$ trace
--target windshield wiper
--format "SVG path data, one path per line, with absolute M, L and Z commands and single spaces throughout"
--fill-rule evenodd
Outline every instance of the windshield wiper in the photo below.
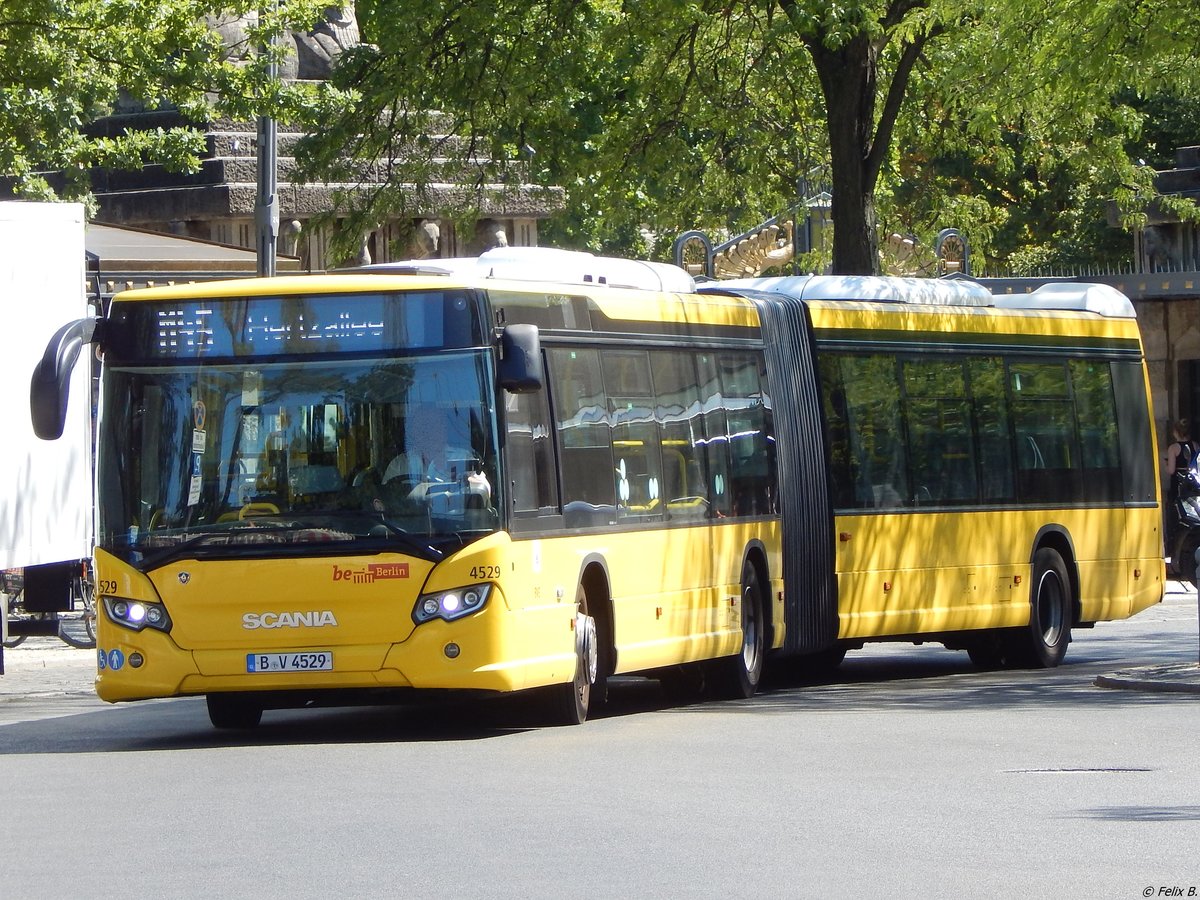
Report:
M 397 543 L 414 556 L 434 562 L 441 561 L 447 554 L 430 543 L 412 535 L 400 525 L 380 513 L 336 510 L 310 512 L 281 524 L 270 524 L 259 521 L 252 524 L 242 523 L 185 537 L 186 533 L 179 535 L 179 542 L 147 551 L 136 564 L 141 571 L 150 571 L 206 545 L 217 544 L 223 549 L 237 546 L 240 550 L 230 550 L 230 556 L 245 552 L 257 555 L 267 549 L 276 550 L 284 547 L 295 548 L 317 545 L 303 540 L 279 540 L 257 544 L 252 542 L 253 536 L 279 535 L 285 536 L 310 529 L 320 529 L 319 521 L 332 519 L 357 521 L 368 528 L 362 535 L 347 535 L 352 541 L 367 538 L 383 539 Z M 325 544 L 322 552 L 333 548 L 334 544 Z M 137 551 L 137 546 L 131 546 L 130 550 Z M 168 536 L 160 535 L 159 541 Z
M 347 519 L 372 523 L 372 532 L 378 524 L 387 529 L 389 537 L 395 538 L 415 555 L 436 562 L 444 558 L 445 553 L 430 544 L 415 537 L 400 525 L 379 512 L 372 512 L 337 510 L 317 510 L 308 515 L 311 519 L 322 518 Z
M 209 531 L 184 539 L 179 542 L 148 553 L 142 557 L 139 565 L 140 571 L 148 571 L 158 567 L 170 560 L 186 555 L 188 551 L 217 539 L 223 544 L 230 544 L 230 538 L 240 534 L 285 532 L 294 530 L 294 525 L 256 525 L 252 527 L 233 527 L 215 531 Z M 136 546 L 130 548 L 136 550 Z

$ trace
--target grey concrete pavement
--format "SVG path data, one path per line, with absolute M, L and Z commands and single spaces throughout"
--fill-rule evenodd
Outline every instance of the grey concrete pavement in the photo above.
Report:
M 94 693 L 93 681 L 96 670 L 96 651 L 72 648 L 57 638 L 45 637 L 30 637 L 17 647 L 4 650 L 4 675 L 0 677 L 0 703 L 19 697 Z
M 1127 668 L 1098 676 L 1093 682 L 1098 686 L 1107 688 L 1162 693 L 1179 693 L 1200 694 L 1200 649 L 1198 649 L 1198 660 L 1190 663 L 1179 663 Z M 1196 591 L 1183 583 L 1171 580 L 1168 584 L 1166 601 L 1196 603 Z

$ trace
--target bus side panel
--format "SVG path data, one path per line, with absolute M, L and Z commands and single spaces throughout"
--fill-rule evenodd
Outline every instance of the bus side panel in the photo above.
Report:
M 909 513 L 839 516 L 835 528 L 847 538 L 838 544 L 841 638 L 863 638 L 1017 626 L 1028 622 L 1030 561 L 1035 537 L 1047 521 L 1047 512 L 1011 510 L 999 517 L 993 512 Z M 1083 621 L 1125 617 L 1140 609 L 1161 589 L 1161 561 L 1152 557 L 1130 558 L 1125 550 L 1125 509 L 1078 508 L 1053 510 L 1053 525 L 1070 537 L 1079 574 Z M 985 562 L 974 565 L 962 565 L 969 558 Z
M 1164 542 L 1157 441 L 1152 426 L 1150 385 L 1144 363 L 1122 362 L 1112 363 L 1112 374 L 1118 424 L 1125 497 L 1132 505 L 1126 509 L 1127 541 L 1142 576 L 1133 578 L 1130 588 L 1130 615 L 1161 601 L 1165 592 Z M 1082 618 L 1086 621 L 1107 617 L 1084 609 Z
M 754 522 L 590 534 L 551 536 L 515 541 L 512 550 L 512 570 L 505 579 L 506 603 L 532 625 L 539 609 L 573 603 L 582 568 L 591 560 L 602 561 L 609 584 L 614 622 L 617 672 L 636 672 L 729 655 L 741 648 L 740 611 L 735 601 L 740 594 L 741 562 L 746 544 L 757 539 L 766 549 L 769 572 L 779 571 L 778 526 L 776 522 Z M 529 674 L 539 680 L 546 676 L 536 665 Z

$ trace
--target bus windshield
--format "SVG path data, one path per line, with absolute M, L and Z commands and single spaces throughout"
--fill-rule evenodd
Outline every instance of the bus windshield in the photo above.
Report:
M 461 350 L 400 357 L 346 360 L 261 358 L 230 364 L 108 367 L 99 440 L 98 477 L 101 483 L 98 546 L 146 571 L 176 558 L 401 552 L 433 559 L 499 527 L 498 454 L 489 350 Z

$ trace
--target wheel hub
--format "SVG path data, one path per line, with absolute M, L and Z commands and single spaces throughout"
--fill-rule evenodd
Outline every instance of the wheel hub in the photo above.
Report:
M 577 613 L 575 624 L 576 648 L 577 657 L 581 664 L 581 668 L 587 684 L 595 684 L 598 671 L 598 654 L 595 619 L 583 613 Z

